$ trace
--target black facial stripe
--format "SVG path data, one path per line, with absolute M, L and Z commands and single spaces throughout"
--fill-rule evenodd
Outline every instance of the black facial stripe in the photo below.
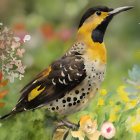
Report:
M 95 6 L 97 7 L 93 7 L 89 9 L 88 9 L 82 17 L 79 25 L 79 28 L 83 25 L 84 21 L 92 15 L 97 11 L 99 11 L 108 12 L 113 10 L 114 9 L 103 6 Z
M 91 37 L 94 42 L 97 42 L 102 43 L 103 41 L 104 34 L 106 30 L 107 26 L 111 20 L 112 18 L 112 16 L 108 16 L 101 24 L 97 26 L 97 28 L 92 31 L 92 33 Z
M 93 41 L 96 42 L 102 43 L 103 41 L 103 36 L 104 36 L 103 32 L 102 32 L 99 30 L 96 29 L 92 31 L 92 36 L 91 36 Z

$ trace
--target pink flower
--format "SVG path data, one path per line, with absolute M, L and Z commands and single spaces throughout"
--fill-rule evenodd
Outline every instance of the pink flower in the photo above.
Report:
M 109 122 L 106 122 L 102 124 L 101 129 L 101 135 L 107 139 L 111 139 L 114 135 L 115 137 L 115 132 L 116 132 L 115 128 L 113 124 Z
M 5 71 L 8 72 L 10 68 L 11 70 L 13 67 L 14 66 L 8 63 L 5 65 Z
M 3 33 L 7 33 L 8 32 L 8 28 L 6 26 L 2 32 Z
M 9 82 L 14 82 L 14 79 L 18 77 L 21 80 L 24 75 L 23 74 L 25 71 L 26 66 L 25 66 L 21 63 L 23 62 L 21 58 L 22 58 L 25 51 L 25 48 L 23 48 L 23 41 L 20 41 L 20 39 L 17 35 L 15 38 L 15 34 L 14 31 L 11 30 L 6 27 L 5 27 L 0 30 L 0 54 L 1 66 L 1 70 L 3 74 L 3 76 L 9 79 L 11 81 Z M 30 38 L 28 34 L 25 38 L 25 34 L 23 37 L 25 41 L 29 40 L 31 37 Z
M 3 49 L 5 48 L 3 40 L 0 45 L 0 48 Z
M 12 44 L 11 49 L 12 47 L 12 51 L 13 51 L 20 46 L 20 43 L 18 42 L 14 42 L 13 40 Z
M 23 74 L 25 71 L 26 66 L 17 66 L 19 67 L 15 70 Z
M 57 33 L 58 38 L 63 40 L 66 41 L 70 39 L 72 35 L 72 33 L 71 29 L 66 28 L 62 29 L 62 30 L 58 32 L 58 35 Z
M 23 54 L 25 51 L 24 47 L 23 49 L 19 49 L 18 47 L 16 54 L 17 55 L 21 58 L 23 57 Z
M 6 58 L 4 54 L 2 52 L 2 55 L 0 57 L 1 60 L 5 60 Z

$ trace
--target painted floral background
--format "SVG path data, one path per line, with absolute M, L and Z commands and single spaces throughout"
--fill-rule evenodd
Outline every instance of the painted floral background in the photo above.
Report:
M 48 112 L 44 109 L 40 109 L 33 111 L 18 114 L 15 116 L 4 121 L 0 121 L 0 140 L 42 140 L 61 139 L 74 140 L 78 139 L 83 140 L 104 140 L 108 139 L 117 140 L 140 140 L 140 38 L 140 15 L 140 1 L 138 0 L 87 0 L 38 0 L 0 0 L 0 116 L 4 115 L 14 107 L 20 95 L 19 90 L 36 75 L 45 68 L 52 62 L 61 56 L 71 45 L 75 36 L 80 18 L 84 11 L 88 8 L 95 5 L 104 5 L 114 8 L 127 5 L 132 5 L 136 7 L 132 10 L 121 14 L 113 19 L 107 30 L 105 37 L 105 42 L 107 49 L 108 60 L 106 77 L 97 95 L 91 103 L 83 110 L 68 117 L 69 120 L 75 123 L 79 124 L 79 126 L 75 132 L 64 127 L 58 129 L 52 139 L 52 132 L 56 122 L 56 116 Z

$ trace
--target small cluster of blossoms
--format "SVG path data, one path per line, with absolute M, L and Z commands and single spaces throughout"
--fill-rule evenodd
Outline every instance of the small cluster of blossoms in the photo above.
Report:
M 3 27 L 0 31 L 0 54 L 1 72 L 2 72 L 4 77 L 9 79 L 11 81 L 9 82 L 14 82 L 15 77 L 16 78 L 19 78 L 21 80 L 24 75 L 23 75 L 25 71 L 26 66 L 23 65 L 22 62 L 23 55 L 25 51 L 26 50 L 22 47 L 23 43 L 29 40 L 30 40 L 30 35 L 25 35 L 23 40 L 22 41 L 19 37 L 15 37 L 14 35 L 14 31 L 11 30 L 6 27 Z M 0 24 L 1 26 L 2 28 L 2 24 Z
M 102 136 L 107 139 L 110 139 L 114 137 L 116 132 L 116 130 L 113 124 L 114 123 L 108 122 L 104 122 L 101 126 L 101 130 L 98 130 L 97 120 L 92 121 L 91 117 L 87 115 L 82 115 L 79 124 L 80 124 L 78 130 L 76 131 L 71 131 L 71 133 L 72 137 L 77 138 L 80 140 L 84 140 L 86 136 L 89 140 L 99 140 L 99 137 Z M 58 129 L 57 130 L 58 133 L 53 137 L 53 140 L 57 140 L 58 138 L 61 139 L 62 137 L 66 139 L 69 133 L 69 129 L 66 133 L 65 130 L 65 126 L 64 128 Z
M 78 130 L 79 131 L 72 131 L 71 133 L 73 137 L 78 138 L 80 139 L 78 140 L 84 140 L 85 136 L 87 136 L 89 140 L 99 140 L 100 135 L 102 135 L 104 138 L 109 139 L 110 139 L 115 136 L 116 131 L 114 125 L 112 123 L 108 122 L 103 123 L 101 127 L 101 128 L 100 132 L 98 129 L 97 131 L 98 126 L 97 124 L 97 120 L 94 120 L 93 123 L 90 117 L 91 116 L 86 115 L 85 115 L 81 117 L 80 122 L 80 126 Z

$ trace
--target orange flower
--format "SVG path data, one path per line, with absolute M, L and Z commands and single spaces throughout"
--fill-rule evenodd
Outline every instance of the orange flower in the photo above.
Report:
M 80 122 L 80 126 L 78 131 L 72 131 L 71 133 L 73 137 L 76 137 L 80 139 L 78 140 L 84 140 L 84 137 L 87 136 L 89 140 L 94 140 L 92 139 L 97 140 L 98 140 L 100 135 L 101 135 L 101 132 L 97 130 L 97 120 L 94 120 L 93 123 L 90 117 L 90 116 L 85 115 L 81 117 Z
M 0 72 L 0 88 L 4 88 L 6 85 L 8 81 L 7 79 L 2 82 L 2 72 Z M 4 90 L 0 92 L 0 99 L 1 99 L 10 91 L 8 90 Z M 5 104 L 6 103 L 0 103 L 0 108 L 2 108 Z

